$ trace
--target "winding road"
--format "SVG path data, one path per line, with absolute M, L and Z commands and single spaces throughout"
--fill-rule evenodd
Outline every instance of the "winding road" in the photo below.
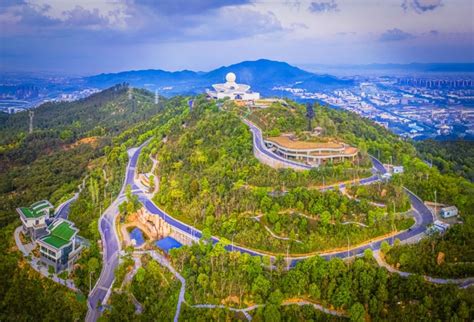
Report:
M 395 238 L 403 241 L 415 237 L 424 232 L 428 226 L 433 222 L 433 217 L 431 212 L 417 196 L 407 189 L 405 190 L 410 199 L 415 215 L 415 225 L 410 229 L 399 233 L 393 236 L 382 239 L 344 251 L 340 251 L 329 253 L 323 253 L 317 254 L 327 259 L 335 257 L 343 258 L 362 255 L 366 249 L 376 250 L 381 248 L 381 243 L 385 241 L 392 245 Z M 177 230 L 181 232 L 197 239 L 202 237 L 202 232 L 196 228 L 186 224 L 181 221 L 174 218 L 161 209 L 151 200 L 147 197 L 135 183 L 134 178 L 135 169 L 141 148 L 138 148 L 132 156 L 127 169 L 127 177 L 126 184 L 131 186 L 133 193 L 137 195 L 144 206 L 150 213 L 161 217 L 164 221 L 172 226 Z M 254 144 L 254 148 L 270 157 L 276 157 L 280 161 L 294 163 L 274 154 L 265 147 L 260 129 L 251 123 L 250 128 L 254 136 L 253 140 Z M 268 254 L 244 247 L 235 245 L 230 245 L 225 248 L 230 251 L 237 251 L 255 256 L 268 256 Z M 371 155 L 374 169 L 379 173 L 383 174 L 387 172 L 382 163 Z M 379 176 L 374 174 L 373 176 L 361 180 L 360 184 L 370 184 L 379 180 Z M 313 253 L 306 256 L 291 257 L 291 266 L 294 266 L 299 261 L 315 255 Z M 320 190 L 326 190 L 345 187 L 344 183 L 337 185 L 328 186 Z M 212 241 L 216 243 L 220 240 L 213 236 Z
M 103 249 L 103 265 L 101 273 L 94 287 L 88 297 L 88 311 L 86 317 L 86 321 L 96 321 L 100 315 L 101 304 L 105 303 L 110 293 L 115 278 L 114 275 L 115 270 L 119 263 L 119 256 L 121 248 L 115 223 L 116 219 L 119 213 L 118 207 L 125 198 L 125 188 L 133 179 L 140 150 L 150 141 L 148 140 L 139 147 L 128 150 L 129 159 L 122 188 L 118 196 L 113 202 L 105 211 L 100 218 L 98 223 Z
M 100 304 L 106 301 L 114 280 L 114 271 L 119 262 L 120 245 L 115 224 L 116 217 L 119 213 L 118 206 L 124 199 L 124 192 L 127 185 L 131 186 L 132 193 L 138 196 L 139 200 L 149 213 L 159 216 L 176 230 L 196 239 L 203 237 L 201 231 L 172 217 L 156 205 L 140 188 L 135 182 L 135 175 L 138 158 L 142 148 L 150 141 L 147 141 L 137 148 L 133 148 L 128 151 L 129 159 L 121 192 L 112 204 L 106 210 L 100 218 L 99 223 L 99 231 L 101 236 L 103 248 L 103 266 L 101 274 L 88 299 L 88 312 L 85 321 L 96 321 L 100 314 Z M 399 233 L 394 236 L 385 238 L 374 242 L 343 251 L 316 254 L 326 259 L 335 257 L 343 258 L 362 255 L 366 249 L 379 250 L 382 242 L 386 241 L 391 245 L 395 238 L 403 241 L 417 236 L 425 231 L 427 226 L 433 222 L 432 213 L 416 195 L 405 189 L 410 198 L 415 215 L 415 224 L 411 229 Z M 269 151 L 264 144 L 261 130 L 251 123 L 246 122 L 253 134 L 253 144 L 254 148 L 269 157 L 274 158 L 280 162 L 285 162 L 293 166 L 297 165 L 310 170 L 310 166 L 287 160 Z M 244 247 L 235 245 L 229 245 L 225 248 L 230 251 L 237 251 L 255 256 L 268 256 L 268 254 Z M 387 172 L 382 163 L 375 158 L 371 156 L 375 172 L 382 174 Z M 361 179 L 360 184 L 370 184 L 379 180 L 379 176 L 375 173 L 372 177 Z M 302 260 L 316 255 L 310 254 L 306 256 L 290 257 L 292 267 Z M 333 189 L 337 186 L 342 189 L 346 184 L 339 184 L 325 187 L 321 190 Z M 220 240 L 213 236 L 211 242 L 216 243 Z

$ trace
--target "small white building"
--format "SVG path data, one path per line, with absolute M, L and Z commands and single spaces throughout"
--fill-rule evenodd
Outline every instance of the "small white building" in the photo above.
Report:
M 211 97 L 215 99 L 221 99 L 228 98 L 232 100 L 256 100 L 260 99 L 260 94 L 256 92 L 252 92 L 249 85 L 236 83 L 236 76 L 233 72 L 226 74 L 226 83 L 217 84 L 213 84 L 214 91 L 207 91 L 207 94 Z
M 453 217 L 458 215 L 458 211 L 457 207 L 453 206 L 451 206 L 447 207 L 441 208 L 440 213 L 443 218 L 448 218 Z
M 404 172 L 404 167 L 402 166 L 393 166 L 392 173 L 395 174 L 399 174 Z
M 436 220 L 431 227 L 430 231 L 434 232 L 438 231 L 437 232 L 443 233 L 447 231 L 446 230 L 450 227 L 450 225 L 439 220 Z
M 392 175 L 391 173 L 387 172 L 381 175 L 382 179 L 382 180 L 387 181 L 391 179 Z

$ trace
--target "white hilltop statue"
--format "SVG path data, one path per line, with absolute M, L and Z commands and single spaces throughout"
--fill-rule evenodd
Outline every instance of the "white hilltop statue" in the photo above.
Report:
M 260 94 L 256 92 L 252 92 L 249 85 L 236 83 L 236 75 L 230 71 L 225 77 L 226 81 L 225 83 L 217 84 L 213 84 L 214 91 L 207 90 L 207 92 L 210 97 L 217 99 L 229 98 L 232 100 L 256 100 L 260 99 Z

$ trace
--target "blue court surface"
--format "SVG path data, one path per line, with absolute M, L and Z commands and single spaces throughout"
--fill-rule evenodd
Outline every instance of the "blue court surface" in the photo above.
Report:
M 145 237 L 144 239 L 143 233 L 139 228 L 135 227 L 130 233 L 131 240 L 132 239 L 134 239 L 136 243 L 135 246 L 141 246 L 145 241 Z
M 166 252 L 167 253 L 169 253 L 170 250 L 174 248 L 179 248 L 183 245 L 174 239 L 175 238 L 170 237 L 166 237 L 162 239 L 155 242 L 155 245 Z

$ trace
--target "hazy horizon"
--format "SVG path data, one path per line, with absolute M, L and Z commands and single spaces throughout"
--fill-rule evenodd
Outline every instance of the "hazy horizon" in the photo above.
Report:
M 443 62 L 445 63 L 434 62 L 418 63 L 420 62 L 402 63 L 378 63 L 356 64 L 330 64 L 308 63 L 293 63 L 286 61 L 279 61 L 310 72 L 319 73 L 331 73 L 337 76 L 348 75 L 354 75 L 362 72 L 364 68 L 368 69 L 363 73 L 369 73 L 388 70 L 399 71 L 402 73 L 409 73 L 411 69 L 403 69 L 413 65 L 470 65 L 470 69 L 462 71 L 453 71 L 447 72 L 443 71 L 439 71 L 439 73 L 464 73 L 467 74 L 474 73 L 474 62 Z M 88 73 L 82 73 L 62 71 L 46 70 L 37 70 L 33 71 L 27 70 L 2 70 L 1 72 L 5 74 L 21 75 L 22 74 L 34 76 L 48 75 L 60 77 L 83 77 L 104 74 L 112 74 L 132 71 L 155 70 L 161 70 L 167 72 L 175 72 L 190 71 L 200 73 L 206 73 L 222 67 L 226 67 L 244 62 L 250 60 L 243 60 L 224 65 L 218 65 L 206 70 L 194 70 L 189 68 L 170 70 L 158 67 L 107 70 Z M 425 73 L 438 73 L 437 71 L 428 71 Z M 395 66 L 391 69 L 384 68 L 387 66 Z M 249 61 L 254 61 L 268 58 L 257 58 L 259 59 Z

